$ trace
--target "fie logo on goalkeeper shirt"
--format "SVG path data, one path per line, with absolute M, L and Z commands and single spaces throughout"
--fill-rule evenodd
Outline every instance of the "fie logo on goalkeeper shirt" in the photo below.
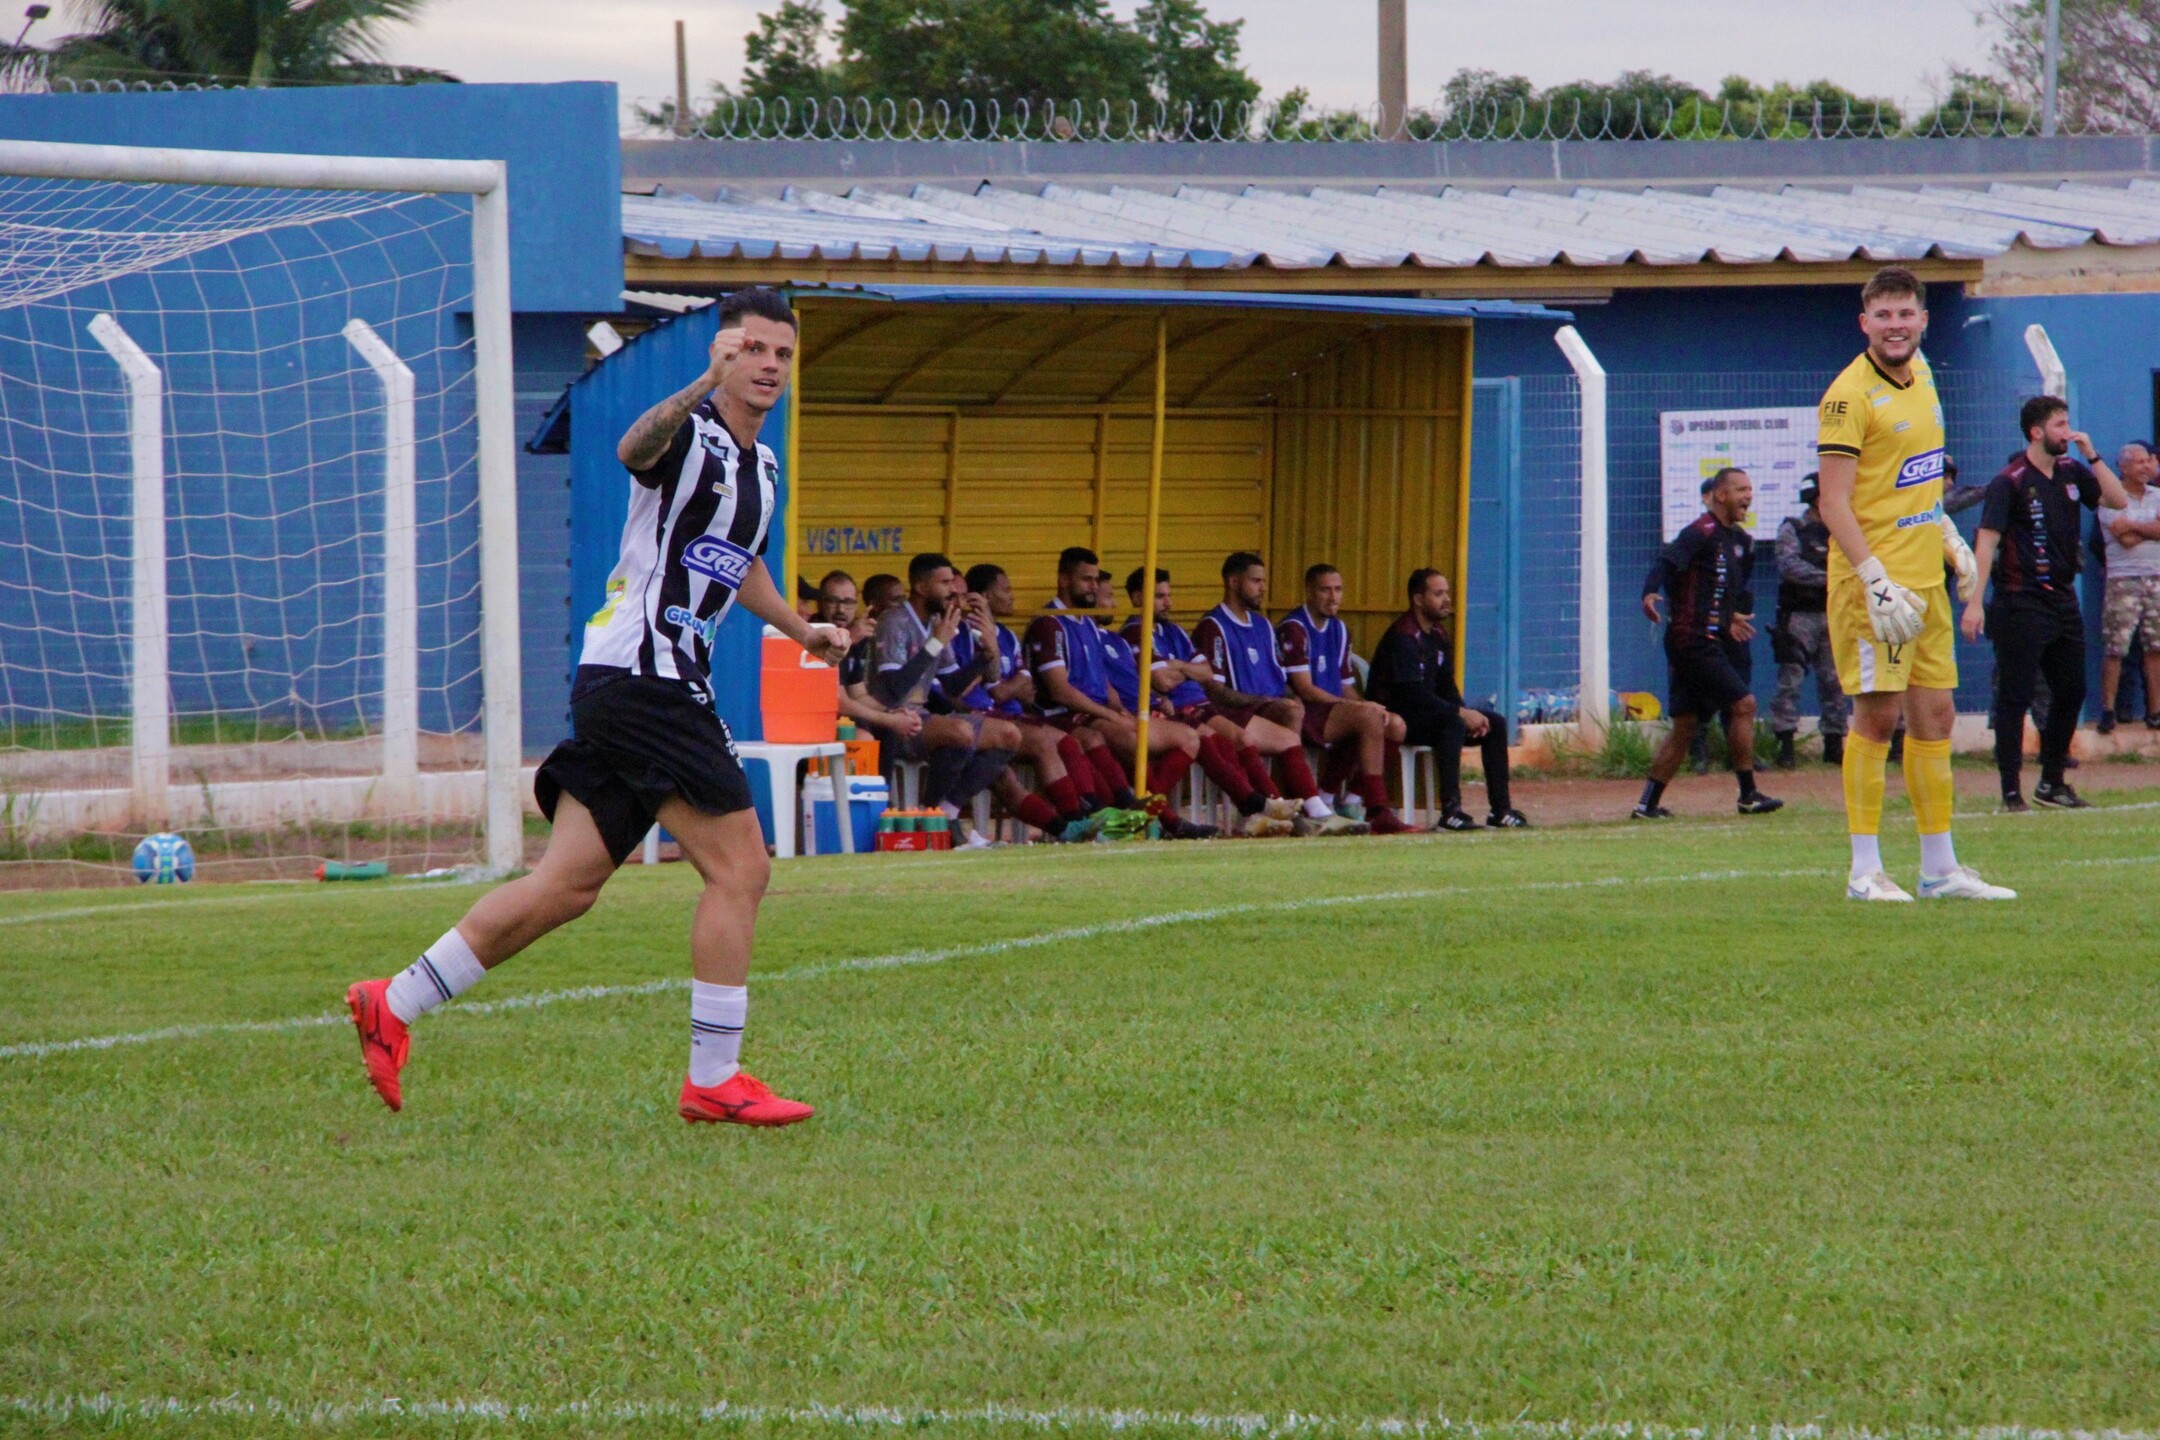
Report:
M 1944 471 L 1945 451 L 1940 446 L 1907 458 L 1901 466 L 1895 482 L 1896 488 L 1904 488 L 1942 479 Z

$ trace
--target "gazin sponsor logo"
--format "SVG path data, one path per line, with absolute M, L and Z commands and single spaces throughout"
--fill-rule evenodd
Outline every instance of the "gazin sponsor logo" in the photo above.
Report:
M 1943 475 L 1945 454 L 1941 446 L 1907 458 L 1900 469 L 1895 483 L 1897 488 L 1904 488 L 1940 479 Z

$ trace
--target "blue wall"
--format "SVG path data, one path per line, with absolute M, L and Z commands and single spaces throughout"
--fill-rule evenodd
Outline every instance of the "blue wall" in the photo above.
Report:
M 16 717 L 124 713 L 128 462 L 118 370 L 82 331 L 90 315 L 109 309 L 171 375 L 168 452 L 174 697 L 179 710 L 278 712 L 341 728 L 371 721 L 380 684 L 380 510 L 374 384 L 338 334 L 349 314 L 367 317 L 421 373 L 423 726 L 469 725 L 476 697 L 469 349 L 428 356 L 432 347 L 469 346 L 469 201 L 412 199 L 377 215 L 262 234 L 171 267 L 0 315 L 0 709 Z M 505 159 L 509 165 L 515 383 L 520 435 L 584 368 L 586 315 L 621 311 L 620 155 L 612 84 L 420 86 L 0 97 L 0 135 L 22 139 L 316 153 Z M 538 754 L 566 733 L 570 467 L 565 456 L 519 455 L 524 748 Z M 37 199 L 17 188 L 7 208 L 22 212 Z
M 617 311 L 623 282 L 617 92 L 612 82 L 578 84 L 369 86 L 110 94 L 0 95 L 0 137 L 27 140 L 313 154 L 502 159 L 508 164 L 513 308 L 523 311 Z

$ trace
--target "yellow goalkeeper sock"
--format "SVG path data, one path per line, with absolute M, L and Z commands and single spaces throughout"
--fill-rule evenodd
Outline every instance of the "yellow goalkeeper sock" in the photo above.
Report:
M 1842 777 L 1850 835 L 1878 835 L 1886 783 L 1888 744 L 1871 740 L 1853 732 L 1847 736 L 1842 767 Z
M 1954 804 L 1954 785 L 1951 762 L 1951 743 L 1949 739 L 1923 741 L 1908 735 L 1903 760 L 1904 777 L 1919 833 L 1924 836 L 1946 833 L 1951 829 Z M 1880 795 L 1878 791 L 1877 801 L 1879 814 Z

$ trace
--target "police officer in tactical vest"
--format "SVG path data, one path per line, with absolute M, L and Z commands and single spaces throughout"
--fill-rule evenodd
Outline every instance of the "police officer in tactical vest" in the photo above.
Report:
M 1782 769 L 1794 768 L 1799 694 L 1806 673 L 1813 671 L 1817 685 L 1824 764 L 1841 764 L 1849 705 L 1842 692 L 1830 646 L 1826 617 L 1827 565 L 1831 536 L 1816 505 L 1820 489 L 1816 475 L 1810 472 L 1798 493 L 1805 510 L 1782 521 L 1774 542 L 1779 580 L 1777 618 L 1771 639 L 1779 674 L 1770 713 L 1771 727 L 1777 739 L 1777 765 Z

